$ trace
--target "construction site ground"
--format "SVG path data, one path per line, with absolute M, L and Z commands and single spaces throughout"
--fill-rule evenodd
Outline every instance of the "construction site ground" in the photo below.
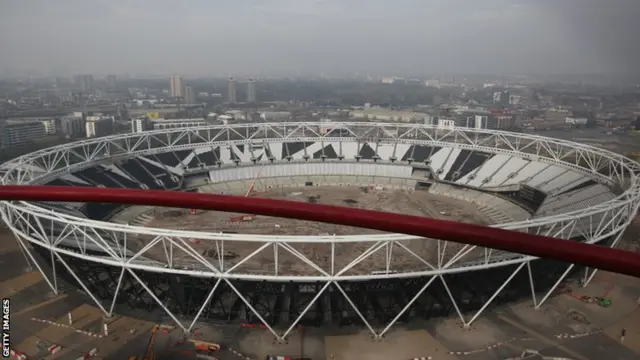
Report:
M 263 198 L 288 200 L 375 210 L 478 224 L 489 224 L 487 218 L 471 203 L 429 193 L 425 191 L 381 190 L 357 187 L 302 187 L 280 189 L 252 194 Z M 172 229 L 249 234 L 314 235 L 349 235 L 382 233 L 377 231 L 323 223 L 211 211 L 197 211 L 194 215 L 188 210 L 159 208 L 155 210 L 154 219 L 146 226 Z M 290 244 L 296 250 L 305 255 L 326 271 L 331 268 L 331 246 L 327 244 Z M 274 272 L 275 255 L 272 248 L 267 248 L 235 270 L 255 273 Z M 317 270 L 299 260 L 288 251 L 282 250 L 278 252 L 279 274 L 317 274 Z M 336 244 L 335 249 L 335 267 L 340 268 L 348 264 L 374 243 L 363 243 Z M 225 246 L 229 266 L 257 250 L 264 243 L 234 242 L 226 241 Z M 391 260 L 391 270 L 424 270 L 425 264 L 407 251 L 397 248 Z M 437 262 L 436 241 L 419 239 L 404 241 L 403 245 L 426 260 Z M 378 251 L 350 270 L 348 274 L 361 274 L 385 270 L 384 251 Z M 200 253 L 215 249 L 215 244 L 210 241 L 191 239 L 191 246 Z M 166 258 L 164 244 L 159 244 L 144 255 L 162 261 Z M 447 261 L 455 255 L 462 245 L 449 242 L 443 261 Z M 140 249 L 152 239 L 141 235 L 133 249 Z M 190 256 L 174 248 L 173 258 L 177 261 Z M 249 221 L 229 221 L 249 216 Z M 470 260 L 476 253 L 470 253 L 465 258 Z M 218 259 L 211 256 L 212 262 Z
M 4 298 L 9 298 L 11 302 L 11 348 L 27 355 L 27 359 L 50 359 L 75 360 L 94 349 L 98 349 L 98 355 L 91 358 L 106 359 L 112 351 L 121 347 L 128 342 L 137 342 L 136 337 L 141 335 L 146 338 L 145 328 L 150 328 L 153 324 L 142 320 L 124 317 L 115 317 L 110 320 L 116 322 L 110 325 L 110 335 L 102 339 L 74 331 L 79 330 L 100 333 L 103 325 L 103 312 L 82 292 L 77 290 L 75 286 L 57 280 L 60 294 L 56 295 L 35 267 L 29 267 L 13 236 L 5 229 L 0 229 L 0 265 L 3 269 L 0 273 L 0 295 Z M 54 355 L 49 354 L 49 347 L 59 345 L 61 349 Z M 37 263 L 48 273 L 52 273 L 43 261 Z M 72 325 L 69 325 L 68 313 L 72 313 Z M 42 322 L 42 320 L 53 322 L 59 325 Z M 132 328 L 137 330 L 131 335 Z

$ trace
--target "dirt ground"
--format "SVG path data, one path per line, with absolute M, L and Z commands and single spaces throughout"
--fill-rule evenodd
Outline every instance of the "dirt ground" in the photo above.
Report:
M 329 336 L 325 337 L 325 351 L 327 355 L 327 359 L 340 360 L 360 359 L 375 360 L 427 358 L 442 360 L 453 360 L 457 358 L 449 353 L 448 349 L 443 346 L 438 340 L 426 331 L 422 330 L 409 331 L 403 330 L 397 330 L 392 332 L 381 341 L 372 341 L 370 333 L 364 332 L 356 335 L 334 336 Z
M 120 316 L 114 317 L 109 325 L 109 336 L 100 339 L 75 330 L 101 332 L 103 324 L 103 312 L 88 299 L 58 278 L 59 294 L 55 295 L 40 273 L 35 268 L 29 268 L 13 236 L 5 229 L 0 229 L 0 266 L 4 269 L 0 273 L 0 296 L 11 299 L 11 349 L 26 354 L 28 359 L 76 359 L 94 349 L 98 349 L 98 355 L 91 359 L 103 359 L 110 358 L 111 353 L 129 342 L 134 342 L 134 338 L 152 325 L 144 321 Z M 50 356 L 48 348 L 54 345 L 60 346 L 61 350 Z M 47 274 L 52 272 L 44 263 L 38 262 Z M 68 313 L 72 316 L 73 324 L 69 325 Z M 132 335 L 132 329 L 137 329 Z
M 421 191 L 412 192 L 403 190 L 373 190 L 357 187 L 302 187 L 272 190 L 255 194 L 263 198 L 288 200 L 375 210 L 436 218 L 476 224 L 490 224 L 473 204 Z M 354 235 L 383 233 L 378 231 L 322 223 L 210 211 L 198 211 L 195 215 L 183 209 L 157 208 L 154 219 L 147 226 L 173 229 L 250 234 L 293 235 Z M 291 244 L 294 250 L 306 256 L 326 272 L 331 270 L 331 246 L 327 244 Z M 282 248 L 277 250 L 279 274 L 318 275 L 319 271 L 301 261 L 290 252 Z M 276 252 L 269 246 L 236 269 L 255 273 L 274 273 Z M 391 251 L 390 269 L 415 271 L 429 269 L 425 264 L 397 244 Z M 224 242 L 225 268 L 232 266 L 258 249 L 263 243 L 244 242 L 240 243 Z M 336 259 L 334 269 L 341 269 L 375 243 L 336 244 L 335 249 Z M 381 249 L 344 274 L 362 274 L 386 270 L 386 251 Z M 404 246 L 433 264 L 437 262 L 437 241 L 421 239 L 401 242 Z M 190 246 L 216 264 L 218 259 L 216 245 L 209 242 L 190 239 Z M 160 244 L 147 252 L 146 256 L 163 261 L 166 257 L 164 246 Z M 444 260 L 450 259 L 463 245 L 448 243 Z M 191 257 L 174 248 L 173 258 L 179 261 L 181 257 L 186 261 Z M 134 249 L 141 249 L 151 238 L 139 237 Z M 230 221 L 231 217 L 252 216 L 250 221 Z
M 266 356 L 285 356 L 294 358 L 301 357 L 309 357 L 313 359 L 326 359 L 325 352 L 325 348 L 322 340 L 323 336 L 318 334 L 306 334 L 299 329 L 296 329 L 291 332 L 286 341 L 282 342 L 275 341 L 272 335 L 265 330 L 254 330 L 245 335 L 238 343 L 238 350 L 244 354 L 250 354 L 257 359 L 265 359 Z M 308 329 L 313 332 L 315 329 Z

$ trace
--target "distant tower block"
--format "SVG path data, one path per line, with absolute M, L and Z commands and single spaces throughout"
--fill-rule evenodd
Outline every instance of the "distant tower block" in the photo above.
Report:
M 173 97 L 182 97 L 183 95 L 183 82 L 182 77 L 175 75 L 170 77 L 170 96 Z
M 183 89 L 183 97 L 184 103 L 189 105 L 198 103 L 197 102 L 195 92 L 192 86 L 188 85 L 185 85 Z
M 250 103 L 255 103 L 256 101 L 256 85 L 254 79 L 250 78 L 247 85 L 247 102 Z
M 228 80 L 228 102 L 231 103 L 236 103 L 236 80 L 232 77 L 231 76 Z

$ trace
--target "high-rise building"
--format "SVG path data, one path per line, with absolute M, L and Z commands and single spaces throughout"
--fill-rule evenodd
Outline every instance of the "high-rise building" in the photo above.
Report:
M 248 103 L 252 103 L 256 102 L 256 85 L 254 79 L 249 79 L 247 86 L 247 101 Z
M 77 75 L 76 78 L 76 84 L 81 92 L 86 93 L 92 92 L 94 89 L 94 79 L 92 75 L 88 74 L 83 74 L 81 75 Z
M 100 137 L 112 134 L 113 132 L 114 118 L 111 116 L 87 116 L 85 125 L 86 133 L 86 138 L 96 137 Z
M 470 126 L 473 127 L 476 129 L 486 129 L 488 124 L 487 125 L 488 118 L 487 116 L 479 115 L 475 115 L 474 120 L 474 126 Z
M 183 99 L 184 99 L 183 103 L 186 104 L 190 105 L 192 104 L 196 104 L 196 95 L 194 89 L 189 85 L 185 85 L 183 91 Z
M 21 120 L 17 121 L 7 120 L 0 128 L 1 139 L 0 143 L 2 148 L 8 148 L 23 145 L 27 143 L 47 136 L 47 129 L 45 126 L 43 121 L 25 121 Z
M 170 96 L 173 97 L 182 97 L 183 95 L 183 85 L 182 78 L 179 76 L 171 76 L 170 81 Z
M 493 95 L 493 102 L 494 104 L 498 104 L 501 103 L 502 99 L 502 92 L 494 92 Z
M 231 76 L 228 80 L 228 102 L 231 103 L 236 103 L 236 80 L 232 77 Z
M 510 92 L 507 90 L 506 90 L 502 92 L 502 94 L 500 104 L 504 106 L 509 105 L 510 103 Z
M 107 85 L 110 90 L 114 90 L 116 87 L 116 75 L 107 75 L 106 79 Z
M 145 117 L 146 118 L 138 119 L 132 119 L 131 122 L 131 127 L 132 133 L 137 133 L 142 132 L 153 129 L 153 126 L 152 121 Z
M 61 133 L 66 137 L 72 139 L 83 137 L 85 136 L 85 125 L 83 117 L 79 116 L 70 115 L 62 118 L 60 126 Z
M 57 133 L 56 123 L 55 119 L 43 119 L 42 122 L 45 128 L 45 131 L 47 135 L 53 135 Z

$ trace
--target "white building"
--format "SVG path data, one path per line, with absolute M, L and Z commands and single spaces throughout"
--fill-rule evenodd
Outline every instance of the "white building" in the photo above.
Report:
M 568 117 L 565 118 L 565 123 L 575 125 L 586 125 L 588 121 L 588 119 L 586 118 Z
M 202 118 L 175 119 L 162 119 L 156 119 L 150 122 L 150 124 L 146 126 L 155 130 L 164 129 L 179 128 L 190 127 L 205 126 L 209 124 Z
M 55 120 L 53 119 L 42 120 L 43 126 L 44 124 L 45 131 L 47 135 L 51 135 L 56 134 L 56 127 Z
M 379 81 L 383 84 L 393 84 L 396 80 L 396 78 L 394 77 L 384 77 Z
M 440 80 L 434 79 L 430 80 L 428 80 L 425 82 L 425 86 L 428 87 L 439 88 L 441 87 Z
M 192 127 L 205 126 L 208 124 L 204 120 L 201 119 L 193 121 L 173 121 L 157 122 L 153 122 L 153 129 L 155 130 L 164 129 L 181 128 Z
M 373 107 L 369 108 L 366 108 L 355 110 L 349 112 L 349 117 L 357 119 L 365 119 L 373 121 L 409 122 L 418 122 L 423 123 L 428 118 L 428 114 L 418 112 L 406 111 L 399 111 L 386 109 L 378 107 Z
M 224 113 L 232 118 L 232 120 L 239 120 L 243 121 L 246 120 L 246 115 L 245 111 L 241 110 L 230 110 Z
M 141 118 L 143 119 L 132 119 L 131 122 L 131 132 L 134 133 L 138 133 L 150 130 L 151 126 L 151 122 L 150 120 L 146 118 Z
M 227 115 L 221 115 L 216 118 L 222 122 L 222 124 L 226 124 L 225 125 L 234 120 L 233 116 Z
M 134 99 L 133 102 L 134 102 L 136 106 L 141 107 L 148 104 L 149 105 L 157 105 L 155 104 L 159 101 L 156 99 Z
M 292 113 L 291 112 L 281 111 L 273 111 L 269 112 L 260 112 L 260 118 L 264 121 L 279 121 L 291 119 L 292 115 Z
M 447 129 L 454 129 L 455 127 L 455 120 L 447 119 L 439 119 L 438 122 L 438 128 Z
M 486 129 L 488 125 L 488 118 L 487 116 L 479 115 L 475 115 L 474 124 L 475 128 L 478 129 Z

